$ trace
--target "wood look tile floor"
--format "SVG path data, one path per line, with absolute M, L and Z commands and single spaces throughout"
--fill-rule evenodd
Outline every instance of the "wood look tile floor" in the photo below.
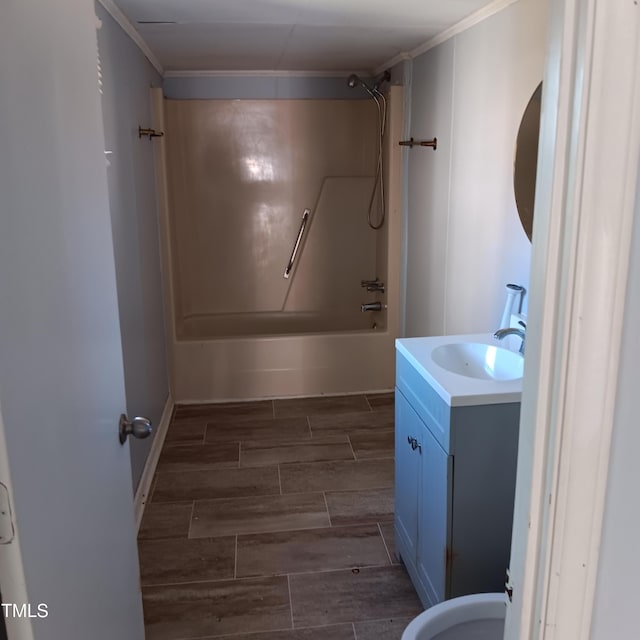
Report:
M 393 393 L 300 399 L 177 406 L 164 445 L 139 534 L 139 553 L 147 640 L 399 640 L 405 626 L 423 609 L 395 550 L 393 526 Z

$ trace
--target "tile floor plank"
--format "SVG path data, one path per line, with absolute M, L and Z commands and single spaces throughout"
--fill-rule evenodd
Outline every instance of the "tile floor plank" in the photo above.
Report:
M 193 501 L 178 503 L 161 503 L 157 504 L 149 503 L 145 506 L 144 513 L 138 535 L 138 539 L 142 540 L 151 539 L 183 537 L 187 538 L 193 507 Z
M 267 495 L 280 493 L 280 488 L 277 467 L 264 467 L 260 468 L 200 470 L 177 472 L 159 472 L 152 498 L 152 502 L 175 502 L 188 499 L 193 500 Z
M 280 475 L 283 493 L 362 489 L 392 487 L 394 480 L 394 459 L 382 459 L 378 460 L 317 462 L 294 464 L 280 464 Z
M 260 418 L 273 418 L 273 400 L 262 400 L 260 401 L 215 403 L 210 404 L 194 405 L 188 405 L 180 404 L 175 407 L 174 419 L 191 418 L 202 418 L 209 421 L 224 419 L 242 420 Z
M 403 617 L 366 622 L 361 622 L 354 625 L 358 640 L 400 640 L 403 632 L 413 618 L 409 617 Z
M 365 526 L 342 527 L 238 536 L 237 549 L 237 577 L 245 577 L 297 573 L 389 564 L 389 559 L 377 525 L 363 525 Z
M 393 410 L 386 410 L 359 412 L 349 414 L 325 415 L 316 415 L 308 417 L 313 437 L 344 434 L 350 435 L 363 432 L 367 434 L 377 430 L 393 430 L 394 426 L 394 415 Z
M 316 438 L 306 442 L 302 441 L 284 442 L 256 441 L 242 442 L 241 448 L 240 463 L 242 467 L 271 465 L 282 463 L 310 462 L 317 461 L 344 460 L 354 460 L 354 455 L 347 436 L 334 436 L 326 438 Z
M 182 423 L 171 422 L 167 432 L 163 446 L 163 450 L 171 446 L 180 446 L 198 444 L 203 444 L 205 436 L 206 422 L 199 419 L 198 421 Z
M 283 440 L 303 440 L 311 437 L 309 425 L 306 416 L 288 418 L 264 418 L 239 421 L 218 420 L 207 423 L 205 442 L 212 443 L 230 441 L 266 440 L 278 441 Z
M 394 513 L 394 497 L 392 488 L 384 488 L 380 489 L 370 489 L 355 491 L 326 492 L 325 494 L 331 522 L 333 526 L 389 521 L 393 521 Z
M 146 640 L 179 640 L 234 633 L 241 629 L 246 632 L 275 630 L 291 628 L 291 617 L 287 577 L 274 577 L 243 580 L 195 583 L 180 585 L 149 587 L 143 588 L 143 602 L 146 626 Z
M 371 408 L 364 395 L 345 395 L 343 396 L 332 396 L 301 398 L 283 399 L 278 399 L 274 400 L 275 417 L 310 416 L 320 414 L 335 414 L 367 411 Z
M 159 459 L 157 468 L 158 472 L 171 471 L 182 471 L 236 467 L 239 467 L 239 442 L 219 443 L 214 445 L 194 444 L 164 448 Z
M 354 640 L 353 628 L 351 624 L 342 624 L 304 629 L 286 630 L 274 632 L 245 634 L 229 636 L 218 636 L 215 640 Z M 213 640 L 211 637 L 198 640 Z
M 393 408 L 395 404 L 395 394 L 392 390 L 392 392 L 379 393 L 375 394 L 367 394 L 366 397 L 369 404 L 374 411 L 381 409 L 389 408 Z
M 170 538 L 155 540 L 140 540 L 139 545 L 140 569 L 142 586 L 230 579 L 234 579 L 235 563 L 236 536 L 215 538 L 205 538 L 194 540 L 186 538 Z
M 378 525 L 380 529 L 387 548 L 392 564 L 401 564 L 401 559 L 396 549 L 395 540 L 395 526 L 393 520 L 388 522 L 379 522 Z
M 357 460 L 384 458 L 393 458 L 394 454 L 395 444 L 394 437 L 396 433 L 392 430 L 377 430 L 366 433 L 362 432 L 351 434 L 349 437 L 355 455 Z
M 365 568 L 355 571 L 341 571 L 291 575 L 290 582 L 294 627 L 317 626 L 350 621 L 359 622 L 384 618 L 403 617 L 413 617 L 422 611 L 422 607 L 404 567 L 400 566 Z
M 324 497 L 322 493 L 303 493 L 287 495 L 255 496 L 229 500 L 210 500 L 196 501 L 189 533 L 190 538 L 219 536 L 234 534 L 254 533 L 328 527 L 330 524 Z

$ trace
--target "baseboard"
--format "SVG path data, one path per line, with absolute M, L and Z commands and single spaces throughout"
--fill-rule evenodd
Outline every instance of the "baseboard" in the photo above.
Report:
M 171 394 L 169 394 L 166 401 L 161 418 L 156 430 L 151 449 L 150 450 L 135 494 L 134 503 L 134 510 L 136 525 L 136 531 L 139 530 L 140 525 L 144 511 L 152 486 L 153 478 L 171 419 L 174 407 L 174 403 Z
M 286 395 L 282 394 L 278 395 L 260 396 L 215 398 L 185 399 L 175 401 L 175 405 L 183 405 L 187 406 L 192 405 L 236 403 L 272 400 L 287 400 L 313 398 L 335 397 L 348 396 L 373 395 L 394 392 L 395 387 L 384 387 L 386 388 L 370 389 L 359 391 L 311 393 L 306 394 Z

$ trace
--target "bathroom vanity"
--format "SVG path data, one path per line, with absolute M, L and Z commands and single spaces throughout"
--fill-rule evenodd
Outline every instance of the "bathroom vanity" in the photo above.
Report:
M 400 339 L 396 343 L 395 432 L 395 516 L 396 546 L 424 606 L 428 607 L 449 598 L 474 593 L 504 591 L 505 573 L 509 563 L 515 487 L 522 372 L 522 356 L 504 348 L 489 334 Z

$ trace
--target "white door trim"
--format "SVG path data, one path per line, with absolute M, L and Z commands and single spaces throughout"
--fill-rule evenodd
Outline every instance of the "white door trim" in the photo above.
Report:
M 28 603 L 29 601 L 19 538 L 16 521 L 12 514 L 12 520 L 14 535 L 9 543 L 0 545 L 0 569 L 2 596 L 2 603 Z M 9 494 L 9 499 L 12 510 L 14 504 L 5 434 L 5 429 L 0 407 L 0 481 L 7 487 Z M 12 640 L 33 640 L 33 628 L 30 618 L 6 617 L 5 622 L 8 637 Z
M 640 133 L 640 7 L 632 1 L 588 0 L 558 0 L 551 3 L 550 45 L 547 53 L 532 260 L 531 297 L 521 423 L 519 464 L 511 564 L 513 606 L 509 608 L 505 639 L 589 639 L 596 580 L 615 405 L 630 244 L 639 163 Z

